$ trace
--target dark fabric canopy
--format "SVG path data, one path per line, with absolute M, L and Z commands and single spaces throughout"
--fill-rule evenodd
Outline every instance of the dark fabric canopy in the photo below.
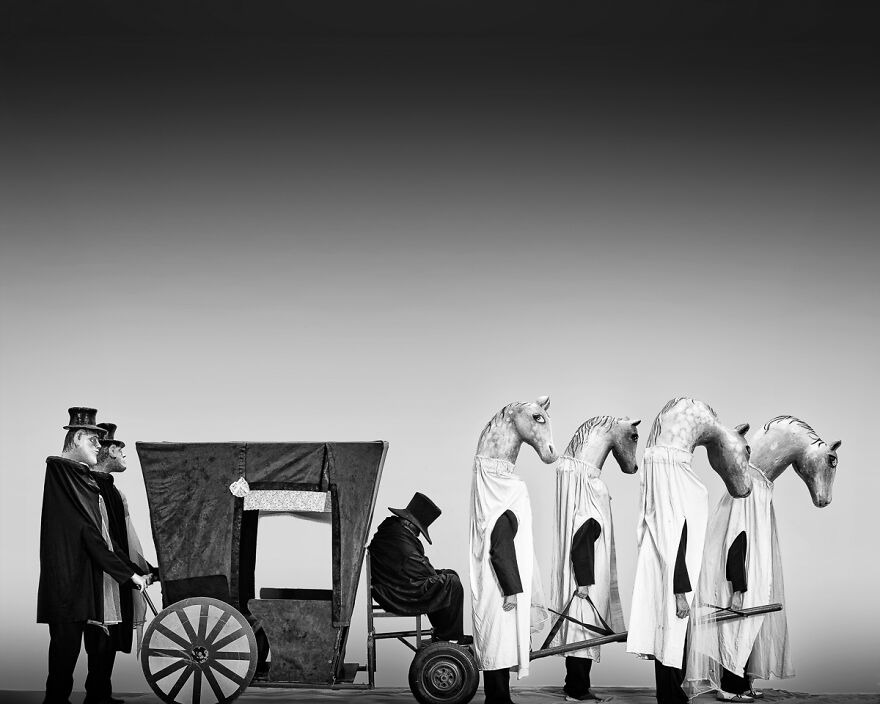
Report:
M 152 528 L 163 585 L 163 599 L 167 604 L 188 596 L 216 596 L 238 607 L 240 578 L 239 557 L 243 500 L 234 496 L 228 487 L 243 476 L 252 489 L 283 489 L 331 492 L 333 554 L 326 557 L 333 562 L 333 626 L 349 625 L 387 445 L 381 441 L 369 442 L 293 443 L 137 443 L 149 504 Z

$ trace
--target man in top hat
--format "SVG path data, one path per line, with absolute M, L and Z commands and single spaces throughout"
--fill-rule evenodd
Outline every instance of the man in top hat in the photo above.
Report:
M 456 571 L 444 569 L 436 570 L 425 555 L 423 546 L 419 538 L 420 533 L 431 544 L 428 528 L 442 512 L 425 494 L 416 492 L 405 509 L 389 508 L 392 514 L 380 524 L 368 548 L 370 552 L 373 595 L 379 605 L 390 612 L 405 615 L 427 614 L 434 631 L 433 639 L 451 641 L 461 644 L 472 643 L 472 638 L 463 634 L 463 588 Z
M 101 656 L 108 643 L 107 626 L 120 621 L 118 598 L 114 596 L 113 583 L 145 589 L 147 581 L 116 552 L 109 534 L 107 513 L 97 485 L 88 470 L 96 465 L 101 436 L 106 432 L 95 423 L 96 409 L 75 407 L 69 409 L 70 419 L 61 456 L 48 456 L 44 486 L 40 542 L 40 575 L 38 593 L 37 622 L 48 624 L 50 635 L 48 671 L 44 704 L 67 704 L 73 685 L 73 674 L 83 640 L 89 657 L 89 674 L 86 680 L 86 701 L 105 704 L 106 699 L 100 689 Z
M 148 585 L 158 579 L 158 569 L 150 565 L 144 557 L 142 547 L 129 515 L 127 499 L 115 485 L 113 474 L 126 471 L 127 466 L 124 451 L 125 443 L 115 437 L 117 425 L 112 423 L 98 423 L 98 427 L 105 429 L 105 435 L 100 440 L 101 447 L 97 455 L 97 464 L 91 474 L 97 485 L 107 511 L 109 534 L 118 552 L 134 571 L 145 574 Z M 120 606 L 120 623 L 108 626 L 109 647 L 104 649 L 99 668 L 95 675 L 99 682 L 100 700 L 116 704 L 121 704 L 123 700 L 113 698 L 111 680 L 116 652 L 131 653 L 133 629 L 137 628 L 139 632 L 139 644 L 145 618 L 146 606 L 145 599 L 139 591 L 114 585 L 118 589 Z

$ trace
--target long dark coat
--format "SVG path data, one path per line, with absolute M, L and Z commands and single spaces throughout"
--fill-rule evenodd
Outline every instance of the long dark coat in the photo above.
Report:
M 122 584 L 128 582 L 135 572 L 119 555 L 107 547 L 100 530 L 99 491 L 85 464 L 59 457 L 48 457 L 44 486 L 40 541 L 40 575 L 38 592 L 37 623 L 74 622 L 103 619 L 103 571 Z
M 407 615 L 411 614 L 430 613 L 449 606 L 454 589 L 452 585 L 453 573 L 447 570 L 435 570 L 426 556 L 420 539 L 404 526 L 399 516 L 392 516 L 385 519 L 378 528 L 368 548 L 370 552 L 373 595 L 382 607 L 392 612 Z
M 100 494 L 104 499 L 108 516 L 110 537 L 117 549 L 117 553 L 128 565 L 133 570 L 139 573 L 143 570 L 138 565 L 132 562 L 128 553 L 128 533 L 126 521 L 124 500 L 115 485 L 113 475 L 106 472 L 92 471 L 91 475 L 97 484 Z M 134 619 L 132 588 L 125 585 L 120 587 L 121 623 L 115 628 L 110 628 L 110 635 L 115 650 L 127 653 L 131 651 L 133 637 Z M 151 571 L 156 571 L 151 566 Z

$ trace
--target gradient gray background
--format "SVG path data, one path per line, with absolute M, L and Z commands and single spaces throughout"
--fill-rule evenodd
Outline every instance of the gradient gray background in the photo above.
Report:
M 2 564 L 0 681 L 5 689 L 41 689 L 45 675 L 46 627 L 34 624 L 43 457 L 60 452 L 68 405 L 94 405 L 129 444 L 129 471 L 120 478 L 148 553 L 154 555 L 135 441 L 386 439 L 391 442 L 374 523 L 421 489 L 444 509 L 427 552 L 436 565 L 466 570 L 467 510 L 472 456 L 482 424 L 505 403 L 549 393 L 555 439 L 563 447 L 583 419 L 604 413 L 641 417 L 647 425 L 670 396 L 691 395 L 713 404 L 724 422 L 758 425 L 779 414 L 792 413 L 811 423 L 825 440 L 843 439 L 833 504 L 819 511 L 793 471 L 780 477 L 776 498 L 786 576 L 788 616 L 798 677 L 776 686 L 805 691 L 878 691 L 876 504 L 880 483 L 875 465 L 878 337 L 878 106 L 873 53 L 857 46 L 686 44 L 659 52 L 642 43 L 397 39 L 387 41 L 203 42 L 197 47 L 40 42 L 18 45 L 3 64 L 4 103 L 0 111 L 0 254 L 0 429 Z M 292 535 L 283 519 L 272 519 L 261 546 L 263 586 L 322 586 L 322 530 Z M 613 498 L 622 596 L 628 612 L 635 564 L 638 483 L 609 461 L 604 474 Z M 545 587 L 550 565 L 554 473 L 526 447 L 517 466 L 531 491 Z M 594 684 L 651 685 L 651 666 L 610 645 L 594 670 Z M 410 651 L 388 642 L 380 645 L 378 684 L 404 686 Z M 142 691 L 147 687 L 132 655 L 116 664 L 116 691 Z M 537 662 L 527 685 L 561 684 L 561 659 Z M 360 600 L 347 659 L 364 660 L 364 609 Z M 724 489 L 699 450 L 695 464 L 716 502 Z

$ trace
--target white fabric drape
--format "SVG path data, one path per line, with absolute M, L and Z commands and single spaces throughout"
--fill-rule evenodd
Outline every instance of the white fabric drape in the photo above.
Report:
M 746 566 L 747 588 L 743 595 L 743 609 L 785 601 L 775 517 L 772 502 L 773 484 L 757 467 L 749 466 L 753 489 L 747 498 L 734 498 L 726 494 L 720 501 L 711 519 L 704 552 L 703 567 L 692 616 L 691 631 L 692 635 L 686 677 L 688 689 L 694 696 L 702 692 L 720 688 L 721 667 L 739 675 L 745 673 L 752 678 L 789 677 L 794 675 L 790 657 L 785 611 L 727 621 L 719 624 L 706 620 L 706 615 L 730 604 L 733 589 L 726 576 L 727 555 L 731 545 L 740 533 L 745 531 L 747 542 Z
M 149 573 L 150 566 L 143 554 L 142 546 L 130 516 L 128 503 L 124 494 L 120 491 L 124 507 L 125 521 L 127 530 L 129 559 L 139 567 L 145 575 Z M 140 652 L 147 607 L 145 597 L 139 590 L 133 590 L 133 627 L 136 631 L 137 638 L 136 657 Z
M 114 625 L 121 622 L 121 610 L 119 586 L 118 582 L 103 571 L 103 619 L 102 626 Z M 114 550 L 109 530 L 109 520 L 103 496 L 99 495 L 98 499 L 101 522 L 101 533 L 107 547 L 110 551 Z
M 611 509 L 611 499 L 606 485 L 600 477 L 601 468 L 572 457 L 562 456 L 556 466 L 556 504 L 551 597 L 555 610 L 561 612 L 577 587 L 570 554 L 573 535 L 592 517 L 601 526 L 601 533 L 595 544 L 594 563 L 594 584 L 589 587 L 589 595 L 601 616 L 615 632 L 622 632 L 625 628 L 618 587 L 615 545 Z M 596 633 L 568 621 L 563 621 L 560 629 L 550 645 L 554 646 L 570 644 L 597 637 Z M 589 603 L 585 599 L 574 598 L 567 614 L 582 622 L 602 626 Z M 569 652 L 563 656 L 589 658 L 599 662 L 600 647 L 595 647 Z
M 687 546 L 685 561 L 692 587 L 698 585 L 708 514 L 708 494 L 705 486 L 691 468 L 692 453 L 679 447 L 653 446 L 646 449 L 640 473 L 641 497 L 640 514 L 637 532 L 638 555 L 626 651 L 642 656 L 652 656 L 663 664 L 675 668 L 682 668 L 688 620 L 677 618 L 673 583 L 674 567 L 683 525 L 687 522 Z M 689 592 L 688 601 L 692 605 L 694 592 Z
M 474 641 L 478 664 L 481 670 L 495 670 L 509 667 L 517 672 L 520 679 L 527 676 L 529 671 L 530 638 L 533 626 L 537 629 L 546 619 L 538 572 L 534 564 L 531 509 L 528 491 L 524 482 L 513 473 L 514 465 L 507 461 L 478 456 L 474 460 L 471 499 L 470 522 L 470 580 L 474 629 Z M 519 572 L 524 591 L 517 596 L 517 608 L 507 612 L 502 609 L 504 597 L 490 561 L 491 533 L 498 518 L 509 509 L 517 517 L 518 527 L 514 542 Z

